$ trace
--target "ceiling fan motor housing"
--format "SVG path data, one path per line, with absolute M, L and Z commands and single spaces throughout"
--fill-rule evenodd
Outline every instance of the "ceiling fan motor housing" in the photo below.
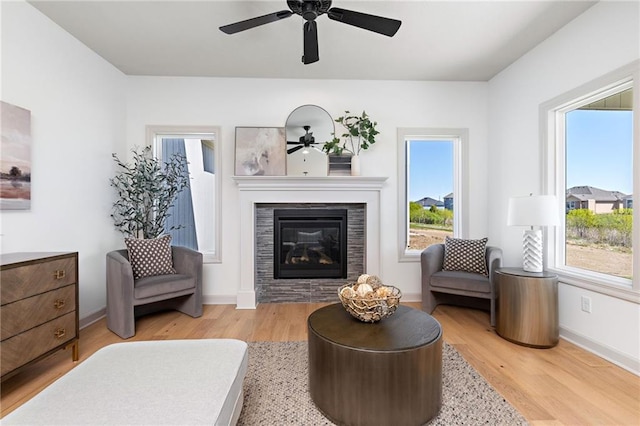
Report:
M 301 16 L 308 21 L 313 21 L 319 16 L 325 13 L 330 9 L 332 2 L 331 0 L 287 0 L 288 6 L 292 12 Z

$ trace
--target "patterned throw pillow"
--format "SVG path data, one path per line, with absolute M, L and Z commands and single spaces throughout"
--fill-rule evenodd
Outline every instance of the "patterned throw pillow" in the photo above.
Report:
M 175 274 L 176 270 L 173 267 L 171 244 L 171 235 L 165 235 L 154 239 L 145 239 L 125 238 L 125 243 L 127 247 L 129 256 L 129 260 L 132 266 L 134 279 L 158 275 Z
M 460 239 L 446 237 L 445 242 L 445 249 L 443 266 L 443 270 L 456 271 L 462 271 L 482 274 L 486 276 L 488 275 L 485 256 L 486 250 L 486 244 L 489 238 L 483 238 L 478 240 Z

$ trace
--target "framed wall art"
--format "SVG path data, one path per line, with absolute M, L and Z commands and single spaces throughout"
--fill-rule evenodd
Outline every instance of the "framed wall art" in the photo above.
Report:
M 0 127 L 1 131 L 0 148 L 0 210 L 29 210 L 31 206 L 31 114 L 29 110 L 7 103 L 0 101 Z
M 284 128 L 268 127 L 236 127 L 235 142 L 235 176 L 282 176 L 286 175 L 286 141 Z

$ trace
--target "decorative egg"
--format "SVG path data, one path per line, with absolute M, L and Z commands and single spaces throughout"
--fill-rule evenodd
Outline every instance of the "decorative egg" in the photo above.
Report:
M 341 290 L 341 296 L 347 298 L 352 298 L 356 296 L 356 293 L 351 287 L 347 286 Z
M 373 289 L 370 285 L 365 283 L 360 283 L 362 284 L 359 284 L 356 290 L 356 293 L 361 297 L 365 297 L 367 293 L 371 292 L 374 290 Z
M 358 284 L 365 283 L 366 283 L 370 276 L 369 274 L 361 274 L 358 278 L 357 282 Z
M 369 275 L 367 278 L 366 283 L 370 284 L 371 285 L 375 288 L 382 285 L 382 282 L 378 276 L 374 275 Z

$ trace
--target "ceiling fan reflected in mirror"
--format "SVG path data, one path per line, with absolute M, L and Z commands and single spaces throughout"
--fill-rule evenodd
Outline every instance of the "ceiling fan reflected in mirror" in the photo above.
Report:
M 321 15 L 326 14 L 332 20 L 391 37 L 395 35 L 401 25 L 401 21 L 394 19 L 338 8 L 331 8 L 332 0 L 287 0 L 288 10 L 284 10 L 234 23 L 219 27 L 220 30 L 227 34 L 233 34 L 259 26 L 284 19 L 296 14 L 302 16 L 305 21 L 303 28 L 303 45 L 304 53 L 301 60 L 305 65 L 319 61 L 316 18 Z
M 296 146 L 287 150 L 287 154 L 291 154 L 303 148 L 307 149 L 313 145 L 319 145 L 319 143 L 316 143 L 312 132 L 309 132 L 310 126 L 306 125 L 302 127 L 305 129 L 305 134 L 299 138 L 299 141 L 287 141 L 287 144 L 291 145 L 292 144 Z M 308 151 L 306 152 L 303 151 L 303 153 L 308 153 Z

